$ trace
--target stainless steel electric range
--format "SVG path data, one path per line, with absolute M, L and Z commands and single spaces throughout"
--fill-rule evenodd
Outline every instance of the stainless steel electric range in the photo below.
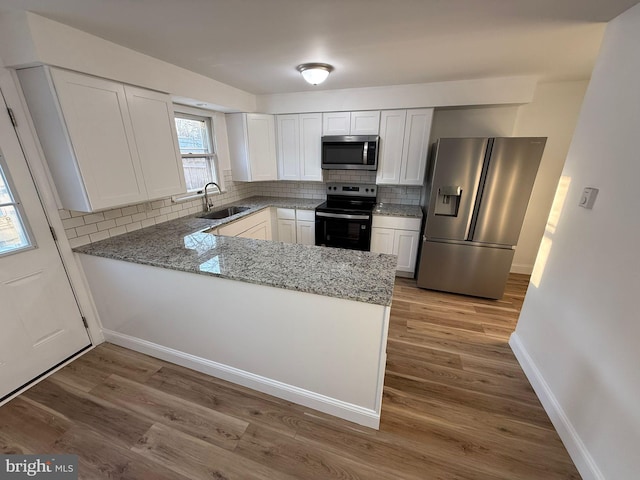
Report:
M 377 201 L 377 185 L 371 184 L 327 183 L 327 201 L 315 208 L 315 216 L 316 245 L 370 251 L 371 237 L 372 213 Z

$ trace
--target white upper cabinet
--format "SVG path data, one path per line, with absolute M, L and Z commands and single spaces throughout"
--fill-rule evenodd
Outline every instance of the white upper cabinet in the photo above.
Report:
M 276 119 L 278 171 L 278 180 L 322 181 L 321 154 L 322 115 L 315 114 L 304 114 L 278 115 Z
M 226 115 L 227 127 L 233 180 L 245 182 L 277 180 L 278 175 L 276 156 L 275 123 L 273 115 L 259 114 L 236 113 Z
M 376 183 L 381 184 L 404 185 L 422 185 L 425 177 L 433 112 L 432 108 L 426 109 L 404 110 L 382 111 L 380 126 L 380 143 L 379 162 Z
M 289 115 L 277 115 L 276 120 L 277 144 L 278 180 L 300 180 L 300 149 L 299 142 L 300 138 L 299 119 L 299 115 L 295 114 Z
M 59 69 L 44 67 L 36 67 L 17 71 L 32 118 L 63 207 L 68 209 L 87 212 L 136 203 L 184 191 L 184 181 L 176 146 L 171 103 L 167 95 L 126 87 L 116 82 Z
M 378 135 L 379 131 L 380 117 L 380 111 L 363 111 L 359 112 L 352 112 L 350 122 L 350 135 Z
M 130 86 L 125 86 L 125 92 L 133 126 L 138 155 L 140 159 L 145 186 L 149 199 L 161 198 L 185 192 L 186 186 L 175 126 L 173 107 L 169 96 L 164 94 Z
M 329 112 L 322 114 L 323 122 L 322 135 L 376 135 L 379 133 L 380 111 L 361 111 L 357 112 Z
M 351 112 L 328 112 L 322 114 L 323 122 L 322 135 L 350 135 L 351 121 Z
M 322 117 L 321 113 L 313 113 L 309 114 L 303 114 L 299 115 L 300 138 L 300 180 L 305 181 L 322 181 L 321 157 Z
M 380 126 L 379 161 L 376 183 L 380 184 L 391 183 L 399 183 L 401 168 L 406 118 L 406 110 L 392 110 L 388 111 L 383 111 L 381 115 Z

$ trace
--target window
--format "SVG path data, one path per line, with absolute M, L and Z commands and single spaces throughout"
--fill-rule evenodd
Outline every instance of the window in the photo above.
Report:
M 211 122 L 211 118 L 177 113 L 175 119 L 179 146 L 182 159 L 187 190 L 191 192 L 201 190 L 208 182 L 215 182 L 219 184 L 217 172 L 217 159 L 213 148 Z
M 8 179 L 3 170 L 2 156 L 0 152 L 0 255 L 11 253 L 31 247 L 31 243 L 20 213 L 20 205 L 12 193 Z

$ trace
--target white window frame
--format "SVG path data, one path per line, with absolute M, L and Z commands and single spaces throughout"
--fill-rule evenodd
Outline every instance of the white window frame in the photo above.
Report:
M 221 192 L 217 192 L 215 189 L 211 189 L 210 193 L 215 195 L 226 191 L 223 174 L 219 167 L 217 142 L 215 134 L 216 132 L 214 126 L 216 112 L 194 108 L 181 105 L 174 105 L 174 117 L 201 120 L 205 120 L 207 124 L 212 153 L 208 154 L 196 154 L 190 155 L 181 153 L 181 159 L 185 158 L 194 157 L 200 158 L 205 157 L 209 157 L 210 165 L 213 171 L 214 181 L 220 186 Z M 201 191 L 204 185 L 198 187 L 188 191 L 187 196 L 202 195 Z

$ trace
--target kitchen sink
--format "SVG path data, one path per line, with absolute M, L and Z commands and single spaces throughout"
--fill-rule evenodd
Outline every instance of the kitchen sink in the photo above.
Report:
M 250 209 L 252 207 L 233 206 L 211 212 L 204 213 L 198 216 L 198 218 L 213 219 L 223 219 L 232 216 Z

